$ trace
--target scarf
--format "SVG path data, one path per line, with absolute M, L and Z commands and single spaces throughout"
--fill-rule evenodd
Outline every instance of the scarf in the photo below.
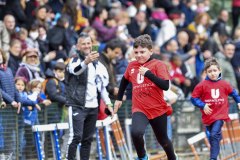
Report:
M 31 81 L 33 79 L 37 79 L 41 81 L 45 80 L 41 77 L 40 68 L 39 69 L 38 65 L 32 65 L 25 63 L 21 63 L 21 66 L 25 66 L 27 69 L 29 73 L 29 77 Z

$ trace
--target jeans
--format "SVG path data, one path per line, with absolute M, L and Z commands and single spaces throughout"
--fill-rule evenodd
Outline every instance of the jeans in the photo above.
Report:
M 218 153 L 219 155 L 220 147 L 220 142 L 222 138 L 222 136 L 221 129 L 223 125 L 223 120 L 218 120 L 214 122 L 209 126 L 206 126 L 206 130 L 209 134 L 209 140 L 211 148 L 210 151 L 210 158 L 213 159 L 217 159 Z

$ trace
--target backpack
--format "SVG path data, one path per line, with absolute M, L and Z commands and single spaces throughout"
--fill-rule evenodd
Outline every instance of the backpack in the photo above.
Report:
M 57 79 L 55 78 L 47 78 L 49 79 L 45 79 L 42 83 L 42 89 L 43 93 L 47 96 L 46 89 L 46 85 L 49 80 L 52 79 L 54 80 L 58 90 L 59 90 L 59 83 Z

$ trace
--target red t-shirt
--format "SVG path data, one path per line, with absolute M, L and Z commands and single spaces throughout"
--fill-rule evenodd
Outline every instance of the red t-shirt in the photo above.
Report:
M 230 120 L 229 116 L 228 115 L 228 106 L 229 108 L 228 101 L 228 96 L 233 90 L 233 89 L 229 83 L 223 80 L 220 80 L 215 82 L 208 80 L 204 80 L 196 86 L 192 94 L 193 99 L 194 98 L 198 98 L 204 102 L 205 103 L 211 104 L 210 107 L 213 111 L 212 110 L 212 114 L 208 115 L 207 116 L 201 108 L 202 116 L 202 120 L 204 124 L 209 125 L 216 121 L 217 120 L 226 120 L 224 121 Z
M 157 117 L 162 115 L 168 111 L 168 107 L 165 101 L 164 100 L 163 90 L 158 87 L 151 81 L 146 77 L 140 75 L 139 70 L 139 66 L 143 66 L 147 68 L 155 75 L 160 78 L 165 80 L 169 80 L 170 78 L 169 71 L 168 73 L 167 67 L 163 62 L 159 60 L 154 59 L 149 61 L 144 64 L 140 64 L 136 61 L 131 62 L 128 66 L 126 71 L 124 75 L 125 78 L 132 83 L 132 113 L 136 112 L 140 112 L 144 113 L 147 117 L 149 119 L 153 119 Z

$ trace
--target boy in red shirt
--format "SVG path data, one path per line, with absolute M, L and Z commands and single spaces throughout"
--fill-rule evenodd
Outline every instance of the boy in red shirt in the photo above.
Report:
M 227 82 L 221 79 L 221 69 L 219 64 L 215 58 L 209 58 L 205 63 L 204 71 L 205 71 L 207 75 L 206 79 L 197 85 L 194 90 L 192 94 L 191 100 L 193 104 L 201 109 L 202 115 L 202 120 L 207 130 L 210 134 L 209 140 L 211 145 L 210 156 L 210 160 L 216 160 L 219 153 L 220 147 L 220 140 L 222 139 L 221 128 L 224 121 L 230 120 L 228 113 L 229 106 L 228 105 L 228 96 L 232 96 L 238 104 L 240 110 L 240 97 L 237 93 L 235 89 L 233 89 L 231 85 Z
M 143 137 L 147 126 L 149 122 L 153 129 L 158 141 L 161 145 L 165 151 L 169 160 L 176 160 L 176 158 L 172 144 L 167 135 L 167 113 L 169 108 L 164 100 L 163 90 L 168 90 L 170 82 L 170 76 L 168 72 L 167 67 L 162 61 L 155 59 L 151 58 L 153 51 L 152 45 L 152 41 L 149 35 L 141 35 L 135 39 L 133 46 L 134 48 L 135 61 L 130 62 L 120 84 L 117 101 L 116 99 L 114 107 L 114 113 L 116 113 L 122 104 L 122 100 L 124 92 L 129 82 L 131 82 L 133 87 L 132 88 L 132 127 L 131 132 L 134 145 L 136 149 L 139 160 L 147 160 L 148 158 L 146 151 L 144 147 L 144 139 Z

